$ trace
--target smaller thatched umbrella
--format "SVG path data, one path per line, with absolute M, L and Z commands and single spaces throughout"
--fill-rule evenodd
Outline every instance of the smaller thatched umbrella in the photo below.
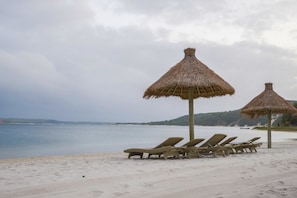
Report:
M 297 109 L 283 98 L 273 91 L 272 84 L 273 83 L 265 83 L 265 90 L 260 94 L 253 99 L 245 106 L 241 109 L 240 113 L 247 116 L 251 118 L 259 117 L 260 116 L 267 115 L 268 117 L 268 132 L 267 134 L 268 138 L 268 148 L 271 148 L 271 115 L 274 114 L 293 114 L 297 112 Z
M 234 88 L 225 81 L 218 75 L 195 57 L 195 48 L 188 48 L 184 50 L 185 56 L 179 63 L 174 66 L 158 80 L 149 87 L 145 92 L 143 97 L 149 99 L 147 98 L 153 97 L 157 98 L 161 97 L 176 96 L 182 99 L 188 99 L 189 103 L 189 132 L 190 140 L 194 139 L 194 120 L 193 99 L 201 97 L 205 97 L 208 98 L 216 96 L 222 96 L 227 94 L 231 95 L 235 92 Z

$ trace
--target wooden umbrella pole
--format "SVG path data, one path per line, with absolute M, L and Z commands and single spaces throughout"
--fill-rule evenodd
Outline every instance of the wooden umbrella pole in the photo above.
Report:
M 266 131 L 268 131 L 267 135 L 268 139 L 268 148 L 271 148 L 271 111 L 269 111 L 268 116 L 268 130 Z
M 194 109 L 193 105 L 194 107 L 193 102 L 193 88 L 190 88 L 189 91 L 189 100 L 188 98 L 189 102 L 189 134 L 190 140 L 194 139 Z

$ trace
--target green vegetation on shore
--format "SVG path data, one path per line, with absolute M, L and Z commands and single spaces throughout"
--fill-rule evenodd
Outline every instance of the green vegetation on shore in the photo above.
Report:
M 235 110 L 231 111 L 220 112 L 208 113 L 202 113 L 194 115 L 194 121 L 196 125 L 209 126 L 238 126 L 242 127 L 251 126 L 265 126 L 267 123 L 267 116 L 262 116 L 257 118 L 251 119 L 244 117 L 240 114 L 240 110 Z M 285 115 L 273 115 L 273 120 L 272 124 L 273 130 L 286 131 L 296 131 L 297 123 L 297 118 L 296 116 L 284 114 Z M 145 123 L 151 125 L 175 125 L 188 126 L 188 115 L 186 115 L 170 120 L 153 122 Z M 297 108 L 297 101 L 291 100 L 290 102 Z
M 207 113 L 194 114 L 194 120 L 196 125 L 207 126 L 250 126 L 265 125 L 267 122 L 267 117 L 265 116 L 260 117 L 255 119 L 251 119 L 244 117 L 240 115 L 240 110 L 236 110 L 232 111 Z M 185 115 L 171 120 L 152 122 L 146 123 L 144 124 L 155 125 L 174 125 L 187 126 L 188 124 L 188 115 Z
M 295 126 L 296 127 L 284 126 L 275 126 L 277 127 L 272 127 L 271 130 L 274 131 L 280 131 L 293 132 L 297 132 L 297 127 Z M 255 127 L 252 129 L 259 130 L 263 130 L 267 131 L 267 127 Z

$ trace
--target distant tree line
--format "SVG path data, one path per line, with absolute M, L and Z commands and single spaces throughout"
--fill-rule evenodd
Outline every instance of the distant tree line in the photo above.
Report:
M 236 110 L 232 111 L 207 113 L 194 114 L 194 121 L 196 125 L 209 126 L 250 126 L 265 125 L 267 122 L 267 116 L 262 116 L 258 118 L 252 119 L 247 118 L 240 115 L 240 110 Z M 185 115 L 171 120 L 152 122 L 146 123 L 144 124 L 157 125 L 179 125 L 184 126 L 188 125 L 188 115 Z
M 297 126 L 297 115 L 295 114 L 296 115 L 287 114 L 283 114 L 283 115 L 279 123 L 279 126 Z M 297 108 L 297 103 L 293 103 L 293 106 Z
M 194 121 L 196 125 L 209 126 L 263 126 L 267 125 L 268 120 L 266 115 L 262 116 L 252 119 L 240 115 L 240 110 L 234 110 L 232 111 L 206 113 L 194 114 Z M 271 126 L 297 126 L 297 115 L 282 114 L 284 115 L 274 115 L 274 120 Z M 160 121 L 145 123 L 142 124 L 157 125 L 173 125 L 188 126 L 188 114 L 171 120 Z M 297 102 L 295 101 L 291 103 L 297 108 Z

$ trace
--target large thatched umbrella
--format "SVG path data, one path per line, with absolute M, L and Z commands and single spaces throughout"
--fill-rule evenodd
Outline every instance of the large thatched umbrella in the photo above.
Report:
M 283 98 L 273 91 L 272 84 L 273 83 L 265 83 L 265 90 L 260 94 L 253 99 L 245 106 L 241 109 L 240 113 L 251 118 L 259 117 L 260 116 L 267 115 L 268 117 L 268 130 L 267 134 L 268 138 L 268 148 L 271 148 L 271 115 L 274 114 L 293 114 L 297 112 L 297 109 Z
M 217 96 L 222 96 L 228 94 L 232 95 L 235 91 L 233 87 L 226 82 L 219 76 L 196 58 L 195 55 L 195 48 L 188 48 L 184 50 L 185 54 L 184 59 L 174 66 L 158 80 L 149 87 L 145 92 L 143 97 L 149 99 L 147 98 L 153 97 L 158 98 L 164 96 L 166 97 L 171 96 L 177 96 L 183 99 L 189 99 L 189 122 L 190 140 L 194 138 L 194 122 L 193 99 L 200 97 L 205 97 L 207 98 Z

